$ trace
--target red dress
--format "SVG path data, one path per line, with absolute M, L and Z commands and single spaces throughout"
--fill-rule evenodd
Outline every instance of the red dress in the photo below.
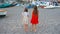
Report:
M 35 15 L 33 12 L 32 14 L 31 23 L 34 24 L 38 24 L 38 15 Z

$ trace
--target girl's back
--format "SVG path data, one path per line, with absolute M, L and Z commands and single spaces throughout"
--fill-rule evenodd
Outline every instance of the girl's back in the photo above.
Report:
M 24 12 L 22 14 L 24 17 L 28 17 L 29 13 L 28 12 Z
M 31 23 L 34 24 L 38 24 L 38 11 L 36 6 L 35 6 L 33 11 L 32 14 Z

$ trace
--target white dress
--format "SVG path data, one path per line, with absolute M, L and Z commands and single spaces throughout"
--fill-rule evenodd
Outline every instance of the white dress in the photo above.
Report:
M 24 24 L 28 24 L 28 17 L 29 13 L 27 12 L 22 12 L 23 18 L 23 22 Z

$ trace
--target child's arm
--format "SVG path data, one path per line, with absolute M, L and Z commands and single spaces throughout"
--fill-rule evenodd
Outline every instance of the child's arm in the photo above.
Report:
M 39 20 L 40 12 L 38 10 L 38 22 Z

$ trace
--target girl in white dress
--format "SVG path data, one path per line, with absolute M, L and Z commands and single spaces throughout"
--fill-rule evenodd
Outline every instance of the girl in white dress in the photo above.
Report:
M 28 10 L 26 7 L 23 13 L 22 11 L 23 20 L 24 26 L 24 30 L 27 31 L 28 31 L 28 19 L 29 15 Z

